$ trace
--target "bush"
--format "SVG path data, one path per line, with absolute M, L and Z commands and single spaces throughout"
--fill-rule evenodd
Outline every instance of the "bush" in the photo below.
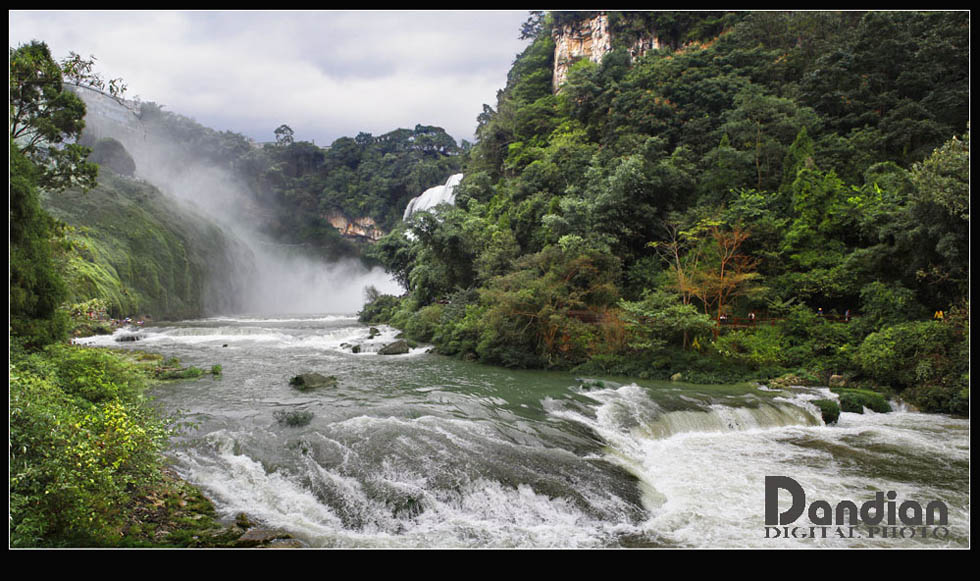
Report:
M 147 380 L 135 363 L 128 363 L 123 357 L 100 350 L 59 346 L 26 357 L 13 352 L 9 372 L 10 396 L 9 452 L 10 480 L 10 546 L 15 547 L 63 546 L 104 546 L 116 543 L 127 517 L 123 507 L 143 488 L 157 482 L 163 462 L 161 452 L 170 433 L 167 424 L 155 416 L 139 399 Z
M 375 324 L 388 323 L 402 302 L 398 297 L 391 295 L 384 295 L 376 294 L 364 306 L 358 314 L 358 320 L 363 323 L 368 324 Z
M 859 346 L 853 357 L 854 364 L 870 379 L 898 390 L 903 390 L 912 386 L 934 384 L 960 387 L 957 382 L 967 367 L 958 348 L 962 340 L 957 338 L 951 325 L 930 321 L 921 321 L 898 324 L 867 336 Z
M 832 424 L 838 421 L 841 409 L 838 403 L 832 400 L 826 399 L 816 400 L 811 402 L 820 409 L 823 420 L 825 424 Z
M 902 394 L 903 399 L 925 412 L 946 413 L 961 416 L 969 416 L 969 385 L 960 388 L 931 384 L 912 386 Z
M 788 362 L 785 352 L 786 346 L 786 339 L 776 327 L 766 326 L 761 326 L 756 329 L 750 330 L 733 330 L 723 334 L 716 340 L 716 347 L 719 353 L 725 357 L 746 364 L 754 369 L 783 365 Z

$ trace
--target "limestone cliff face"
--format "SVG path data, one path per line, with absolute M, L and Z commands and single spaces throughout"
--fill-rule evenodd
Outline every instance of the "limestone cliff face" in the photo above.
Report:
M 552 34 L 555 45 L 553 80 L 553 90 L 557 92 L 567 78 L 568 69 L 575 61 L 586 58 L 596 63 L 600 62 L 603 56 L 613 50 L 613 33 L 610 28 L 608 15 L 603 11 L 595 16 L 556 27 Z M 660 43 L 652 30 L 649 37 L 640 38 L 629 47 L 631 56 L 634 60 L 649 51 L 660 48 Z
M 362 217 L 351 220 L 340 212 L 334 211 L 325 216 L 328 222 L 342 235 L 349 238 L 361 238 L 374 242 L 381 238 L 385 233 L 378 227 L 373 219 L 369 217 Z

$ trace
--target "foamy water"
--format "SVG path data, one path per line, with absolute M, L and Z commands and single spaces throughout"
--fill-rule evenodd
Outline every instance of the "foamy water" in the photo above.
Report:
M 397 329 L 381 326 L 375 336 L 348 314 L 211 317 L 83 340 L 87 344 L 151 350 L 203 368 L 220 363 L 223 376 L 163 385 L 153 391 L 158 405 L 169 411 L 181 410 L 193 425 L 174 441 L 173 459 L 182 476 L 204 488 L 226 520 L 243 511 L 266 525 L 284 528 L 311 547 L 924 547 L 969 545 L 969 422 L 901 410 L 887 414 L 842 414 L 837 426 L 825 426 L 811 400 L 834 396 L 826 389 L 763 390 L 752 387 L 605 382 L 601 388 L 567 374 L 505 370 L 429 354 L 425 344 L 404 355 L 383 356 L 376 351 L 397 339 Z M 893 490 L 902 499 L 939 499 L 949 505 L 950 536 L 945 539 L 766 539 L 764 481 L 771 474 L 797 479 L 810 499 L 866 501 L 877 490 Z M 338 387 L 304 392 L 289 387 L 289 377 L 308 370 L 338 377 Z M 275 412 L 308 411 L 314 417 L 307 426 L 291 427 L 278 423 Z M 139 333 L 139 341 L 116 342 L 126 333 Z

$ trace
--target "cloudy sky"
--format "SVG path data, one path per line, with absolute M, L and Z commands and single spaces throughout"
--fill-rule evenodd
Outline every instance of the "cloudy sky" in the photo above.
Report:
M 126 97 L 155 102 L 211 128 L 237 132 L 261 141 L 272 141 L 274 129 L 284 123 L 294 130 L 296 139 L 327 145 L 339 136 L 353 136 L 362 131 L 378 135 L 399 128 L 413 128 L 417 123 L 442 127 L 456 139 L 471 141 L 483 103 L 496 106 L 496 92 L 504 86 L 509 67 L 528 42 L 517 39 L 527 11 L 112 11 L 9 11 L 11 48 L 35 39 L 45 41 L 58 61 L 72 52 L 96 58 L 96 70 L 105 78 L 122 78 L 128 87 Z

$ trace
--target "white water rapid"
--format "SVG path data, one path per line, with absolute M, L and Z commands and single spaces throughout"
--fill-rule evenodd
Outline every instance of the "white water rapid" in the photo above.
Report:
M 311 547 L 549 547 L 572 548 L 637 547 L 753 547 L 758 548 L 963 547 L 969 545 L 969 420 L 899 410 L 888 414 L 842 413 L 837 425 L 825 426 L 811 400 L 835 396 L 825 389 L 762 390 L 750 385 L 702 386 L 655 382 L 621 383 L 578 378 L 563 373 L 501 369 L 427 353 L 427 345 L 417 345 L 404 355 L 380 355 L 378 349 L 396 338 L 397 330 L 380 325 L 375 334 L 349 314 L 300 316 L 225 316 L 137 330 L 139 341 L 116 341 L 125 333 L 79 340 L 85 344 L 149 350 L 204 369 L 220 363 L 223 375 L 161 385 L 152 392 L 157 406 L 170 413 L 181 410 L 191 426 L 175 440 L 172 455 L 177 470 L 214 500 L 221 516 L 230 521 L 240 511 L 266 526 L 283 528 Z M 877 491 L 895 491 L 901 499 L 940 500 L 949 506 L 948 538 L 766 538 L 764 478 L 782 474 L 798 481 L 810 499 L 865 501 Z M 302 392 L 289 386 L 289 377 L 309 370 L 337 377 L 338 387 Z M 312 412 L 310 424 L 293 427 L 278 422 L 276 412 Z

